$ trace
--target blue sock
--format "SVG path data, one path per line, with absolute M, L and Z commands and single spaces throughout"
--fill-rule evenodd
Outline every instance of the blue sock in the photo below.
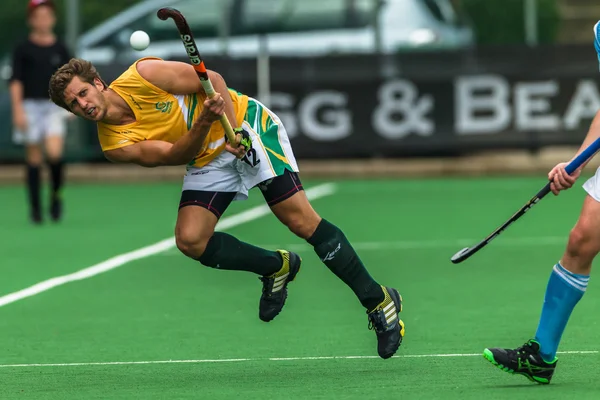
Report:
M 548 283 L 539 324 L 536 332 L 535 339 L 540 345 L 540 352 L 543 359 L 547 362 L 552 362 L 556 359 L 556 354 L 560 340 L 572 311 L 577 303 L 582 297 L 587 287 L 589 279 L 589 275 L 574 274 L 557 263 L 554 267 Z

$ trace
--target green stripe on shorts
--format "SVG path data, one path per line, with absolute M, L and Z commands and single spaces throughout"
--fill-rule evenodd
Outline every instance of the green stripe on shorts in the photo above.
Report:
M 258 104 L 250 99 L 249 99 L 245 117 L 244 120 L 249 123 L 248 124 L 254 128 L 254 124 L 256 117 L 256 115 Z
M 277 175 L 282 175 L 286 169 L 293 171 L 293 169 L 286 157 L 284 150 L 280 142 L 279 127 L 273 120 L 266 109 L 262 105 L 249 98 L 245 119 L 255 132 L 259 135 L 261 143 L 254 143 L 253 146 L 262 146 L 267 154 L 270 162 Z M 265 122 L 263 127 L 263 118 Z

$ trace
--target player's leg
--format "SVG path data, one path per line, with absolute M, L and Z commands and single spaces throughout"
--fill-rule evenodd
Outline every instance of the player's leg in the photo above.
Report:
M 310 243 L 319 257 L 331 271 L 352 289 L 369 314 L 369 319 L 377 333 L 379 341 L 379 354 L 384 358 L 390 357 L 398 349 L 404 333 L 403 323 L 398 318 L 398 314 L 401 310 L 401 298 L 396 290 L 382 286 L 374 280 L 342 231 L 332 223 L 320 217 L 312 207 L 303 189 L 297 173 L 298 169 L 285 129 L 278 117 L 257 101 L 250 99 L 247 118 L 244 127 L 249 131 L 254 146 L 242 164 L 243 168 L 242 176 L 246 187 L 258 186 L 275 215 L 294 233 Z
M 26 169 L 27 189 L 31 221 L 37 224 L 43 221 L 41 210 L 41 201 L 40 197 L 41 185 L 41 166 L 43 158 L 42 147 L 37 143 L 28 143 L 26 146 Z
M 402 309 L 402 300 L 397 289 L 380 285 L 370 274 L 361 259 L 341 229 L 334 224 L 320 216 L 312 207 L 301 185 L 297 174 L 286 170 L 284 174 L 273 179 L 265 185 L 259 186 L 276 217 L 296 235 L 311 244 L 320 260 L 343 282 L 352 290 L 367 312 L 370 325 L 376 332 L 378 340 L 378 353 L 383 358 L 389 358 L 398 350 L 404 335 L 404 323 L 397 317 Z M 294 182 L 297 191 L 289 197 L 283 199 L 285 193 L 294 191 Z
M 587 288 L 593 260 L 600 251 L 600 202 L 589 195 L 585 199 L 579 219 L 570 233 L 566 249 L 558 263 L 554 266 L 548 283 L 541 315 L 535 338 L 540 345 L 540 353 L 545 360 L 550 362 L 554 360 L 563 333 L 572 311 L 584 294 Z
M 313 208 L 304 191 L 300 189 L 288 198 L 278 201 L 279 194 L 295 184 L 301 188 L 297 174 L 286 170 L 283 175 L 275 178 L 266 185 L 261 185 L 264 197 L 279 220 L 293 233 L 313 246 L 316 253 L 329 269 L 353 290 L 361 304 L 368 310 L 372 310 L 384 300 L 385 294 L 380 284 L 373 279 L 344 234 L 337 226 L 322 218 Z M 285 180 L 293 182 L 288 185 L 284 184 Z
M 41 200 L 40 196 L 41 186 L 41 167 L 43 160 L 43 150 L 41 146 L 43 133 L 42 126 L 39 122 L 40 116 L 40 111 L 35 102 L 26 100 L 23 105 L 27 119 L 27 130 L 23 132 L 25 144 L 26 172 L 27 189 L 29 206 L 30 217 L 32 222 L 38 224 L 43 221 L 41 209 Z
M 64 167 L 63 154 L 64 140 L 63 136 L 57 135 L 51 135 L 46 137 L 45 142 L 45 146 L 48 166 L 49 168 L 51 184 L 50 191 L 50 216 L 54 221 L 58 221 L 62 218 L 63 212 L 63 201 L 62 190 L 64 182 Z
M 50 103 L 48 104 L 46 133 L 45 142 L 45 147 L 51 182 L 50 199 L 50 215 L 53 220 L 57 221 L 61 219 L 63 212 L 63 202 L 62 189 L 64 182 L 64 139 L 66 131 L 65 111 Z
M 599 171 L 595 176 L 586 182 L 584 187 L 588 193 L 586 197 L 578 220 L 570 233 L 566 249 L 558 263 L 554 265 L 547 286 L 539 322 L 534 339 L 516 350 L 495 348 L 485 350 L 484 355 L 488 360 L 506 370 L 522 374 L 534 381 L 542 383 L 550 383 L 557 363 L 556 353 L 563 333 L 574 308 L 586 291 L 590 275 L 592 262 L 600 250 L 600 184 Z
M 226 270 L 236 270 L 253 272 L 261 277 L 268 276 L 282 269 L 289 261 L 282 252 L 266 250 L 241 241 L 226 232 L 214 232 L 216 224 L 234 198 L 242 199 L 248 196 L 241 188 L 241 180 L 236 167 L 235 156 L 225 152 L 203 168 L 189 168 L 184 180 L 175 233 L 177 246 L 182 253 L 206 266 Z
M 187 256 L 209 267 L 226 270 L 237 270 L 253 272 L 261 276 L 271 274 L 281 268 L 282 259 L 279 253 L 263 249 L 243 242 L 231 235 L 224 232 L 214 232 L 218 220 L 235 196 L 236 192 L 215 192 L 195 190 L 184 190 L 181 197 L 175 232 L 176 244 L 179 250 Z

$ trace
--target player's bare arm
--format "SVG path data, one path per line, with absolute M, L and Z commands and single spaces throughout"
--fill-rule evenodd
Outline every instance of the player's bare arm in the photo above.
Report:
M 25 113 L 23 106 L 23 83 L 18 80 L 13 80 L 9 86 L 12 107 L 13 113 L 13 124 L 18 130 L 25 131 L 27 128 L 27 121 Z
M 565 162 L 557 165 L 549 172 L 548 177 L 552 182 L 551 186 L 551 190 L 554 195 L 558 195 L 560 191 L 571 188 L 587 164 L 587 162 L 583 163 L 582 166 L 569 176 L 565 169 L 569 162 Z M 598 111 L 595 116 L 591 124 L 587 134 L 581 146 L 573 158 L 573 159 L 598 138 L 600 137 L 600 111 Z
M 163 90 L 173 94 L 179 94 L 183 95 L 195 93 L 205 93 L 195 71 L 191 65 L 186 63 L 175 61 L 153 60 L 151 59 L 142 61 L 137 64 L 138 71 L 142 77 Z M 214 71 L 208 70 L 209 78 L 216 92 L 222 94 L 229 93 L 228 88 L 224 79 L 221 75 Z M 229 94 L 222 97 L 225 102 L 225 111 L 231 126 L 234 130 L 238 125 L 235 114 L 233 103 Z M 228 143 L 227 150 L 238 157 L 243 157 L 245 150 L 243 146 L 230 146 Z
M 573 158 L 573 159 L 587 148 L 591 144 L 600 137 L 600 109 L 596 114 L 591 124 L 585 139 L 577 152 Z M 586 166 L 589 161 L 582 164 L 582 169 Z
M 187 134 L 183 136 L 173 144 L 165 141 L 151 140 L 136 143 L 131 145 L 116 149 L 104 151 L 104 154 L 107 159 L 113 162 L 120 163 L 132 163 L 147 167 L 152 167 L 170 165 L 184 165 L 190 162 L 200 151 L 210 130 L 212 123 L 218 120 L 224 111 L 225 103 L 218 93 L 214 98 L 205 100 L 203 111 L 193 124 Z
M 144 60 L 137 64 L 138 71 L 142 77 L 163 90 L 173 94 L 179 94 L 183 95 L 197 93 L 205 93 L 195 71 L 191 65 L 186 63 L 174 61 L 152 60 Z M 230 97 L 223 94 L 228 93 L 228 89 L 222 76 L 214 71 L 208 69 L 208 74 L 212 84 L 216 92 L 221 94 L 225 102 L 225 112 L 233 129 L 239 124 L 237 124 L 233 103 Z

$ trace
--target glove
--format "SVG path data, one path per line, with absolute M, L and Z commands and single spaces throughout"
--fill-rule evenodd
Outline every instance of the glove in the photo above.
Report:
M 239 144 L 243 146 L 244 146 L 246 152 L 249 151 L 252 146 L 252 142 L 251 138 L 249 134 L 246 130 L 241 127 L 239 127 L 234 129 L 234 133 L 235 133 L 237 137 L 237 134 L 241 134 L 241 139 Z M 227 141 L 227 137 L 226 135 L 226 139 Z

